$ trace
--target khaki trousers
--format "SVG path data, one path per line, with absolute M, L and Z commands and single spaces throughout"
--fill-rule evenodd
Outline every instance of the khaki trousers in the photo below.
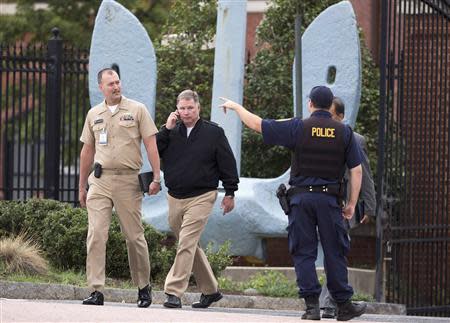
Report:
M 198 287 L 202 293 L 207 295 L 217 292 L 218 288 L 218 283 L 214 275 L 210 265 L 204 252 L 199 245 L 200 236 L 204 229 L 217 196 L 217 191 L 211 191 L 196 197 L 184 199 L 177 199 L 168 195 L 169 213 L 168 221 L 171 228 L 178 240 L 178 246 L 175 260 L 166 278 L 165 285 L 165 293 L 175 295 L 180 298 L 187 289 L 191 272 L 194 274 Z
M 147 243 L 144 236 L 144 231 L 141 219 L 142 195 L 140 191 L 137 172 L 134 174 L 123 174 L 119 175 L 109 174 L 102 174 L 100 178 L 96 178 L 91 174 L 89 178 L 89 190 L 87 196 L 88 224 L 87 247 L 86 274 L 89 287 L 93 290 L 103 290 L 105 282 L 105 270 L 106 246 L 112 215 L 112 209 L 114 205 L 120 224 L 121 230 L 125 237 L 127 246 L 130 271 L 133 282 L 141 289 L 149 284 L 150 272 L 150 264 Z

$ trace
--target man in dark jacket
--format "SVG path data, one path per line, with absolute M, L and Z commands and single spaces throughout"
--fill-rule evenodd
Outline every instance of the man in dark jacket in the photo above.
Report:
M 350 228 L 354 228 L 360 224 L 365 224 L 370 222 L 370 219 L 374 219 L 375 216 L 376 202 L 374 183 L 368 157 L 367 147 L 365 137 L 353 131 L 354 137 L 361 149 L 361 156 L 362 176 L 361 189 L 357 206 L 355 212 L 355 214 L 349 222 Z M 320 300 L 321 308 L 323 309 L 322 318 L 335 318 L 336 314 L 336 304 L 332 298 L 325 283 L 322 289 Z M 345 114 L 345 106 L 343 101 L 339 97 L 334 97 L 330 112 L 333 119 L 340 122 L 344 122 Z
M 167 276 L 165 283 L 165 291 L 167 299 L 163 306 L 171 308 L 178 308 L 182 307 L 180 298 L 187 288 L 191 272 L 193 272 L 198 286 L 202 293 L 200 301 L 192 304 L 193 308 L 206 308 L 223 297 L 218 290 L 218 284 L 205 254 L 199 245 L 199 240 L 217 197 L 217 189 L 220 179 L 225 190 L 225 195 L 221 203 L 223 214 L 230 212 L 234 207 L 234 193 L 238 188 L 239 179 L 235 159 L 223 129 L 216 124 L 200 118 L 200 105 L 197 93 L 191 90 L 185 90 L 178 95 L 177 102 L 177 110 L 170 114 L 165 124 L 157 135 L 158 148 L 163 164 L 165 183 L 168 188 L 169 224 L 178 240 L 177 254 L 173 265 Z

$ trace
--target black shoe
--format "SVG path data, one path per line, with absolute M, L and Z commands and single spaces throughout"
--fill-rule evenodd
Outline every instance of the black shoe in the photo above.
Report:
M 367 306 L 365 302 L 358 303 L 354 303 L 349 300 L 345 302 L 337 304 L 338 308 L 337 309 L 337 320 L 340 321 L 346 321 L 351 320 L 351 319 L 362 315 L 365 311 Z
M 174 295 L 170 294 L 166 294 L 167 296 L 167 298 L 163 305 L 164 307 L 171 308 L 180 308 L 182 307 L 181 300 L 180 298 Z
M 223 296 L 219 291 L 215 293 L 207 295 L 201 294 L 201 296 L 199 302 L 196 302 L 192 304 L 192 307 L 195 308 L 207 308 L 214 302 L 216 302 L 222 299 L 224 297 Z
M 325 318 L 334 319 L 336 315 L 336 311 L 335 308 L 327 307 L 323 309 L 322 318 Z
M 306 320 L 320 320 L 320 316 L 319 297 L 317 296 L 307 296 L 309 297 L 305 297 L 306 310 L 304 314 L 302 315 L 301 319 Z
M 152 302 L 151 287 L 148 285 L 141 289 L 138 288 L 138 297 L 137 306 L 141 308 L 145 308 L 150 306 Z
M 83 300 L 82 304 L 85 305 L 104 305 L 104 297 L 102 293 L 98 291 L 95 291 L 91 293 L 89 297 Z

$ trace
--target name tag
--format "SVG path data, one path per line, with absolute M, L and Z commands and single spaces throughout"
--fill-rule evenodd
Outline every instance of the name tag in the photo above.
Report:
M 326 128 L 316 127 L 312 127 L 312 137 L 334 138 L 335 138 L 335 128 Z
M 100 132 L 99 137 L 99 145 L 107 145 L 107 131 L 104 129 Z

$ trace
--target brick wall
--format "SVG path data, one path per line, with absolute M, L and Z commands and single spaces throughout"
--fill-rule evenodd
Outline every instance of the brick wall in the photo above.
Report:
M 287 238 L 268 238 L 264 241 L 266 253 L 266 261 L 252 257 L 234 257 L 234 261 L 233 265 L 238 266 L 260 266 L 283 267 L 293 267 L 293 262 L 288 250 L 288 242 Z M 348 255 L 348 263 L 350 267 L 375 269 L 376 260 L 375 256 L 376 240 L 375 236 L 366 236 L 356 235 L 351 238 L 351 249 Z
M 365 43 L 369 49 L 372 54 L 374 61 L 378 62 L 379 55 L 380 29 L 381 31 L 380 18 L 380 1 L 354 0 L 350 0 L 356 15 L 358 25 L 362 30 L 364 34 Z
M 366 44 L 372 54 L 375 61 L 378 61 L 379 53 L 380 29 L 381 31 L 380 22 L 380 1 L 354 0 L 350 0 L 351 3 L 355 12 L 358 25 L 363 31 Z M 253 58 L 258 49 L 255 44 L 256 30 L 264 15 L 263 13 L 251 12 L 247 14 L 247 28 L 246 51 L 246 60 Z
M 246 61 L 247 63 L 255 56 L 257 51 L 258 51 L 258 47 L 256 45 L 256 30 L 258 26 L 263 18 L 263 13 L 248 13 L 247 16 L 247 23 L 246 46 Z

